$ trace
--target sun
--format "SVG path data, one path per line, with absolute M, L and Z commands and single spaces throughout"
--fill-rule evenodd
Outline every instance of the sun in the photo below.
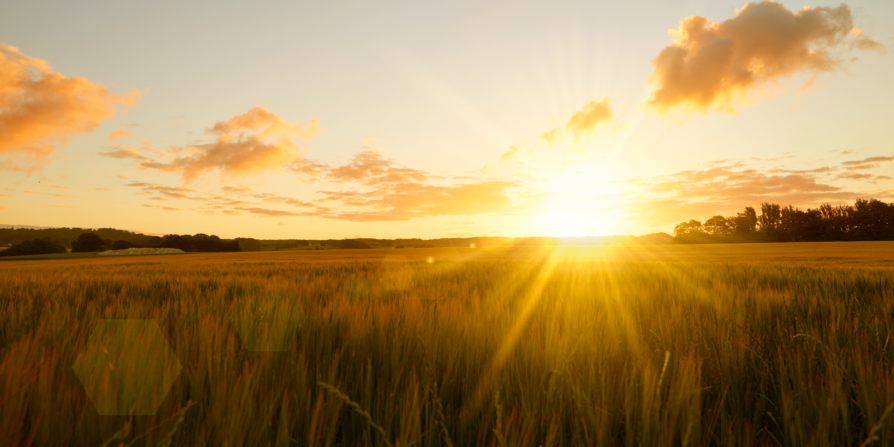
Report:
M 551 181 L 550 194 L 538 221 L 545 233 L 553 237 L 588 236 L 598 236 L 619 234 L 624 214 L 622 191 L 618 182 L 610 175 L 609 166 L 598 168 L 573 168 L 563 171 Z

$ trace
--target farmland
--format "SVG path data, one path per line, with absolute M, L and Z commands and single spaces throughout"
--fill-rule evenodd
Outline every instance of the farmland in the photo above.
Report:
M 892 445 L 894 433 L 894 243 L 886 242 L 572 247 L 510 247 L 296 251 L 13 261 L 0 263 L 0 436 L 12 445 L 278 445 L 339 446 L 782 445 Z M 120 320 L 150 321 L 160 337 L 145 322 L 125 329 Z

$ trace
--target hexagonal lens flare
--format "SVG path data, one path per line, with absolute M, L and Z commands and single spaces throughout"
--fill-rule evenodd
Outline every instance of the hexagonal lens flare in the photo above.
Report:
M 127 319 L 105 319 L 97 323 L 87 342 L 85 350 L 79 354 L 72 366 L 99 415 L 151 415 L 156 412 L 181 370 L 181 365 L 155 320 Z

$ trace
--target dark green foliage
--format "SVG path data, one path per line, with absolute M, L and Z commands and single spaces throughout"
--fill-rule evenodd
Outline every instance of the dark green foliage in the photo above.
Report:
M 111 246 L 113 250 L 119 250 L 131 248 L 134 247 L 132 243 L 128 241 L 119 240 L 114 242 Z
M 85 228 L 55 228 L 33 229 L 17 228 L 19 229 L 7 228 L 0 228 L 0 243 L 15 243 L 15 241 L 24 241 L 38 239 L 50 239 L 66 247 L 70 247 L 70 242 L 74 240 L 82 233 L 96 233 L 101 239 L 114 241 L 121 240 L 132 242 L 135 246 L 152 246 L 151 241 L 159 238 L 129 231 L 106 228 L 93 229 Z
M 63 246 L 48 239 L 36 239 L 34 240 L 26 241 L 0 252 L 0 256 L 10 256 L 33 255 L 49 254 L 62 253 L 66 253 L 66 249 Z
M 867 200 L 859 199 L 852 205 L 833 206 L 827 203 L 816 209 L 801 210 L 790 205 L 783 207 L 777 204 L 762 203 L 760 216 L 749 206 L 744 212 L 732 217 L 715 216 L 707 220 L 704 224 L 696 220 L 680 223 L 674 229 L 676 243 L 778 242 L 849 241 L 873 241 L 894 240 L 894 204 L 890 204 L 874 199 Z
M 40 239 L 47 239 L 65 247 L 71 247 L 73 252 L 93 252 L 111 249 L 142 248 L 177 248 L 187 251 L 218 252 L 233 252 L 244 251 L 239 244 L 204 234 L 191 235 L 169 235 L 161 237 L 108 228 L 94 229 L 68 228 L 36 229 L 22 229 L 0 228 L 0 243 L 11 243 L 15 244 L 25 241 Z M 89 236 L 90 242 L 81 245 L 78 241 L 82 234 L 93 234 Z M 244 239 L 250 241 L 255 239 Z
M 246 252 L 253 251 L 260 251 L 261 247 L 260 243 L 257 239 L 247 238 L 237 238 L 233 240 L 240 246 L 241 250 Z
M 97 252 L 104 251 L 106 247 L 105 243 L 101 237 L 94 233 L 83 233 L 77 237 L 77 239 L 71 242 L 72 253 L 89 252 Z
M 160 248 L 176 248 L 188 252 L 239 252 L 243 251 L 238 243 L 234 241 L 223 240 L 216 236 L 199 233 L 193 236 L 187 235 L 165 235 L 160 244 Z
M 372 248 L 364 242 L 357 240 L 350 240 L 346 239 L 341 241 L 338 245 L 338 248 L 345 249 L 365 249 Z

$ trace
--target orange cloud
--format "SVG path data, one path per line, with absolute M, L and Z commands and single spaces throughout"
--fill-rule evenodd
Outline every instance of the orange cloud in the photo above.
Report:
M 609 98 L 604 98 L 600 101 L 595 100 L 583 106 L 582 110 L 573 113 L 566 125 L 566 130 L 574 135 L 578 139 L 589 134 L 592 134 L 596 127 L 600 124 L 611 120 L 612 116 L 611 102 Z
M 514 146 L 510 146 L 508 151 L 502 154 L 500 160 L 503 161 L 511 161 L 518 158 L 521 154 L 521 150 L 516 146 L 512 145 Z
M 565 134 L 571 134 L 578 141 L 584 137 L 592 135 L 597 127 L 602 124 L 611 121 L 613 115 L 610 99 L 606 97 L 601 100 L 594 100 L 584 105 L 581 110 L 574 112 L 569 119 L 564 128 L 558 127 L 545 132 L 540 136 L 540 140 L 548 144 L 552 144 L 562 140 Z
M 859 49 L 883 49 L 880 43 L 854 32 L 853 20 L 849 6 L 807 8 L 794 12 L 773 1 L 746 4 L 733 18 L 718 23 L 699 16 L 690 16 L 682 21 L 679 29 L 669 33 L 677 39 L 672 45 L 664 48 L 651 62 L 654 68 L 649 80 L 657 86 L 646 106 L 662 112 L 677 107 L 705 111 L 713 107 L 722 110 L 732 111 L 734 99 L 754 93 L 766 85 L 800 72 L 816 73 L 836 71 L 849 60 L 842 53 L 853 46 Z
M 137 150 L 132 148 L 116 148 L 115 150 L 107 152 L 102 152 L 98 154 L 101 156 L 119 159 L 148 159 L 144 156 Z M 122 178 L 126 178 L 126 176 L 124 177 L 118 176 Z
M 357 181 L 369 185 L 375 185 L 385 183 L 422 182 L 428 179 L 429 175 L 423 171 L 407 168 L 401 168 L 393 166 L 393 162 L 382 157 L 381 153 L 375 150 L 368 150 L 358 153 L 351 162 L 342 166 L 328 169 L 328 177 L 341 181 Z
M 93 83 L 82 77 L 69 78 L 55 71 L 44 61 L 26 56 L 14 47 L 0 45 L 0 153 L 19 153 L 33 159 L 43 159 L 52 154 L 56 145 L 65 143 L 75 134 L 90 132 L 96 129 L 102 121 L 115 115 L 119 106 L 132 105 L 142 94 L 133 89 L 124 96 L 112 95 L 105 86 Z M 7 160 L 1 166 L 11 169 L 28 170 Z
M 112 133 L 109 137 L 109 141 L 113 141 L 114 140 L 131 136 L 132 134 L 128 131 L 123 128 L 122 128 L 117 131 Z
M 223 176 L 232 177 L 253 175 L 287 166 L 293 163 L 299 155 L 299 147 L 295 139 L 310 140 L 319 131 L 318 120 L 311 120 L 308 127 L 303 127 L 300 123 L 290 124 L 262 106 L 255 106 L 246 113 L 215 124 L 208 132 L 217 136 L 217 141 L 208 144 L 192 146 L 190 155 L 177 157 L 168 162 L 152 161 L 148 160 L 141 163 L 141 167 L 167 172 L 181 173 L 184 183 L 191 183 L 208 171 L 219 170 Z
M 554 128 L 549 131 L 545 132 L 541 135 L 540 140 L 545 142 L 549 144 L 552 144 L 558 141 L 562 138 L 562 128 Z

